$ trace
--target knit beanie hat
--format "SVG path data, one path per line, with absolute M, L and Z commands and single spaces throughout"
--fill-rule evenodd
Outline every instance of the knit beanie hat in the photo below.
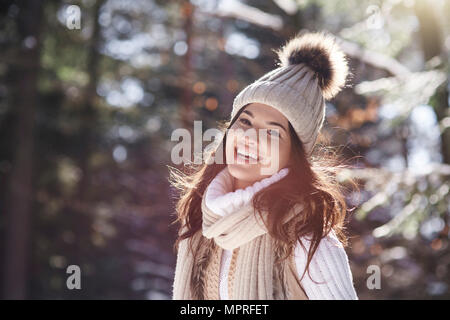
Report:
M 268 105 L 278 110 L 288 119 L 304 146 L 306 153 L 310 156 L 325 117 L 325 101 L 334 97 L 345 85 L 348 72 L 348 67 L 345 55 L 337 45 L 334 37 L 323 32 L 315 33 L 299 33 L 276 52 L 280 61 L 277 68 L 269 72 L 243 89 L 234 99 L 231 117 L 232 121 L 240 109 L 251 103 L 260 103 Z

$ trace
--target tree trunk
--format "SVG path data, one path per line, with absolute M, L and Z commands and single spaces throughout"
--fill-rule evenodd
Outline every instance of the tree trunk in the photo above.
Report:
M 182 5 L 182 10 L 184 18 L 184 28 L 186 35 L 187 51 L 184 58 L 184 80 L 182 96 L 181 120 L 183 127 L 187 129 L 192 132 L 193 128 L 193 122 L 192 99 L 193 96 L 192 91 L 193 78 L 192 67 L 192 48 L 193 18 L 194 7 L 189 1 L 185 1 Z
M 420 26 L 419 33 L 421 39 L 422 51 L 423 51 L 425 60 L 427 61 L 436 56 L 439 56 L 443 59 L 444 63 L 448 63 L 448 59 L 443 48 L 443 37 L 441 28 L 438 17 L 435 11 L 435 6 L 430 5 L 428 1 L 422 0 L 417 0 L 415 7 L 416 14 L 418 18 Z M 437 117 L 438 123 L 446 117 L 450 116 L 448 98 L 449 94 L 448 87 L 448 81 L 447 81 L 438 88 L 433 98 L 433 107 Z M 444 163 L 450 164 L 450 128 L 447 127 L 441 134 L 441 151 Z
M 40 56 L 40 30 L 42 21 L 43 5 L 41 0 L 25 1 L 18 2 L 20 10 L 17 20 L 18 32 L 23 45 L 19 50 L 17 56 L 19 63 L 9 69 L 12 73 L 13 106 L 17 121 L 14 135 L 16 147 L 13 157 L 13 167 L 11 172 L 8 208 L 6 215 L 6 231 L 3 288 L 3 299 L 25 299 L 27 295 L 27 277 L 30 248 L 29 241 L 31 210 L 33 198 L 32 181 L 33 147 L 33 133 L 35 122 L 35 110 L 38 99 L 37 84 Z
M 87 71 L 89 75 L 89 82 L 86 88 L 85 95 L 85 101 L 81 111 L 82 126 L 81 133 L 82 137 L 81 140 L 84 144 L 84 148 L 82 151 L 80 162 L 80 167 L 82 174 L 78 187 L 78 195 L 82 204 L 87 200 L 87 196 L 89 193 L 89 188 L 91 181 L 90 157 L 92 156 L 94 133 L 96 125 L 95 99 L 97 95 L 96 90 L 98 83 L 99 65 L 100 59 L 99 46 L 101 39 L 100 30 L 100 26 L 98 21 L 103 0 L 98 0 L 94 6 L 92 19 L 93 23 L 93 31 L 88 50 L 87 63 Z

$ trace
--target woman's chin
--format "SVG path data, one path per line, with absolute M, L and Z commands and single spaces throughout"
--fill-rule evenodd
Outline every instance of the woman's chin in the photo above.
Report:
M 236 164 L 229 164 L 227 165 L 229 173 L 236 179 L 243 181 L 257 181 L 261 179 L 262 177 L 260 173 L 260 166 L 258 165 L 238 164 L 234 163 Z
M 258 181 L 266 177 L 270 176 L 279 171 L 278 167 L 263 166 L 259 164 L 244 164 L 235 163 L 231 164 L 227 164 L 228 170 L 233 177 L 240 180 L 251 181 Z
M 253 176 L 258 170 L 257 166 L 253 166 L 246 164 L 238 164 L 234 163 L 232 164 L 227 164 L 228 170 L 232 176 L 238 179 L 243 179 L 241 178 L 247 177 L 249 178 Z

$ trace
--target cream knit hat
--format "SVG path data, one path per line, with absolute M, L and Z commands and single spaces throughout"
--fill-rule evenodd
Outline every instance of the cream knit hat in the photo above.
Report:
M 345 55 L 338 47 L 334 37 L 323 32 L 317 33 L 299 33 L 276 52 L 280 61 L 277 68 L 269 72 L 243 89 L 234 99 L 231 120 L 235 117 L 239 110 L 250 103 L 260 103 L 268 105 L 280 111 L 290 122 L 304 146 L 306 153 L 310 156 L 325 117 L 325 101 L 334 97 L 345 85 L 348 72 L 348 67 Z

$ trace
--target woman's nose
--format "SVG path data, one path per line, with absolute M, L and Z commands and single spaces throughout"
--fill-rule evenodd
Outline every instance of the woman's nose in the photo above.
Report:
M 252 133 L 248 135 L 245 135 L 244 138 L 244 145 L 249 148 L 256 147 L 258 143 L 258 139 L 257 135 Z

